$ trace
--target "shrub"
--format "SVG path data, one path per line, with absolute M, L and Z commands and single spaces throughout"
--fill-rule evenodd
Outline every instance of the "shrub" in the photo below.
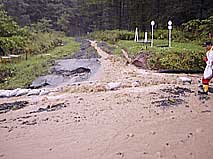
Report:
M 203 61 L 204 53 L 201 51 L 195 52 L 197 51 L 184 51 L 180 52 L 168 51 L 164 51 L 166 52 L 151 53 L 149 59 L 148 58 L 149 65 L 151 69 L 166 69 L 185 70 L 195 70 L 199 71 L 204 69 L 205 64 Z
M 105 31 L 96 31 L 90 34 L 89 37 L 90 38 L 96 39 L 98 40 L 105 41 L 110 43 L 114 43 L 120 40 L 133 40 L 134 38 L 134 32 L 132 32 L 125 30 L 109 30 Z

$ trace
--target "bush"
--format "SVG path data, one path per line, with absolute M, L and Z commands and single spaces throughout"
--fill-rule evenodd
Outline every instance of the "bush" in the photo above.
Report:
M 204 41 L 209 40 L 208 32 L 209 33 L 213 33 L 213 16 L 212 16 L 207 19 L 201 20 L 197 19 L 188 21 L 187 23 L 183 23 L 181 28 L 184 35 L 185 39 L 187 39 L 191 41 L 203 42 Z
M 186 51 L 178 52 L 168 51 L 164 51 L 166 52 L 151 53 L 148 62 L 151 69 L 166 69 L 185 70 L 195 70 L 200 71 L 204 69 L 205 65 L 205 64 L 203 61 L 204 53 L 201 51 L 195 52 L 197 51 Z
M 16 52 L 16 50 L 19 50 L 24 49 L 24 48 L 26 44 L 26 38 L 21 36 L 14 36 L 10 37 L 0 37 L 0 47 L 1 45 L 7 55 L 8 51 L 7 53 L 8 50 L 12 51 L 12 50 Z
M 98 40 L 105 41 L 110 43 L 114 43 L 120 40 L 133 40 L 134 38 L 134 32 L 132 32 L 124 30 L 109 30 L 105 31 L 96 31 L 90 34 L 89 37 L 90 38 L 96 39 Z

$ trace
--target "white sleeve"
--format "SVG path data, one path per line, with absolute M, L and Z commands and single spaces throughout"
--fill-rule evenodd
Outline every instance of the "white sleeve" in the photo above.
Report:
M 212 49 L 209 53 L 209 55 L 208 59 L 211 63 L 213 60 L 213 51 Z

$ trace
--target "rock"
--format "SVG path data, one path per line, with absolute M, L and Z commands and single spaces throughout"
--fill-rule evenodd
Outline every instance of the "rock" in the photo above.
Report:
M 134 134 L 130 133 L 131 134 L 127 134 L 127 137 L 132 137 L 130 138 L 134 137 Z
M 0 98 L 3 98 L 11 96 L 10 95 L 10 90 L 0 90 Z
M 48 79 L 40 80 L 43 78 L 39 79 L 38 79 L 34 81 L 33 82 L 29 87 L 31 89 L 36 89 L 44 87 L 50 85 L 47 80 Z
M 0 98 L 6 98 L 4 97 L 10 98 L 8 97 L 20 96 L 25 95 L 30 91 L 27 89 L 22 89 L 18 88 L 14 90 L 0 90 Z
M 19 89 L 19 90 L 16 94 L 16 96 L 20 96 L 25 95 L 29 92 L 29 89 Z
M 79 101 L 82 101 L 85 100 L 81 97 L 80 99 L 79 97 Z
M 41 91 L 42 90 L 33 89 L 29 91 L 27 95 L 30 96 L 35 95 L 39 95 Z
M 169 103 L 174 104 L 176 103 L 176 100 L 172 98 L 168 98 Z
M 210 113 L 212 111 L 208 109 L 206 110 L 201 111 L 201 113 Z
M 122 159 L 124 157 L 124 153 L 122 152 L 117 152 L 116 155 L 120 156 Z
M 1 122 L 5 122 L 7 120 L 5 119 L 1 119 L 0 122 L 1 124 Z
M 147 62 L 148 54 L 144 52 L 141 52 L 132 62 L 132 64 L 136 66 L 137 67 L 143 68 L 147 68 L 148 66 L 147 67 Z
M 152 135 L 156 135 L 156 132 L 155 131 L 151 131 L 150 134 Z
M 184 85 L 185 84 L 191 84 L 192 83 L 192 79 L 191 79 L 187 77 L 179 77 L 178 79 L 182 81 Z
M 110 82 L 112 83 L 108 83 L 106 86 L 106 89 L 109 90 L 115 90 L 119 88 L 120 86 L 121 88 L 121 82 Z
M 50 93 L 50 91 L 45 90 L 41 90 L 39 95 L 41 96 L 46 95 Z
M 136 81 L 132 83 L 132 87 L 139 87 L 141 85 L 140 82 L 141 81 Z
M 18 88 L 14 90 L 9 91 L 11 92 L 10 93 L 9 97 L 13 97 L 17 95 L 16 94 L 22 89 Z

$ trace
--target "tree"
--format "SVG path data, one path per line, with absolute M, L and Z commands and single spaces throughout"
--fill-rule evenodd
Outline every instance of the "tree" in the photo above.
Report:
M 134 30 L 136 26 L 141 30 L 148 30 L 150 27 L 150 21 L 155 20 L 158 26 L 166 29 L 168 20 L 171 19 L 174 25 L 179 26 L 183 23 L 193 19 L 204 19 L 213 15 L 213 3 L 209 0 L 136 0 L 15 0 L 11 1 L 7 0 L 0 0 L 0 4 L 4 4 L 5 9 L 8 11 L 9 15 L 13 16 L 19 25 L 24 26 L 32 23 L 36 23 L 43 18 L 51 20 L 54 29 L 65 31 L 69 35 L 79 35 L 96 30 L 117 29 L 121 29 Z
M 0 36 L 5 37 L 9 37 L 13 35 L 16 35 L 19 29 L 19 27 L 16 22 L 14 22 L 12 18 L 9 16 L 7 14 L 3 9 L 1 5 L 0 8 Z

